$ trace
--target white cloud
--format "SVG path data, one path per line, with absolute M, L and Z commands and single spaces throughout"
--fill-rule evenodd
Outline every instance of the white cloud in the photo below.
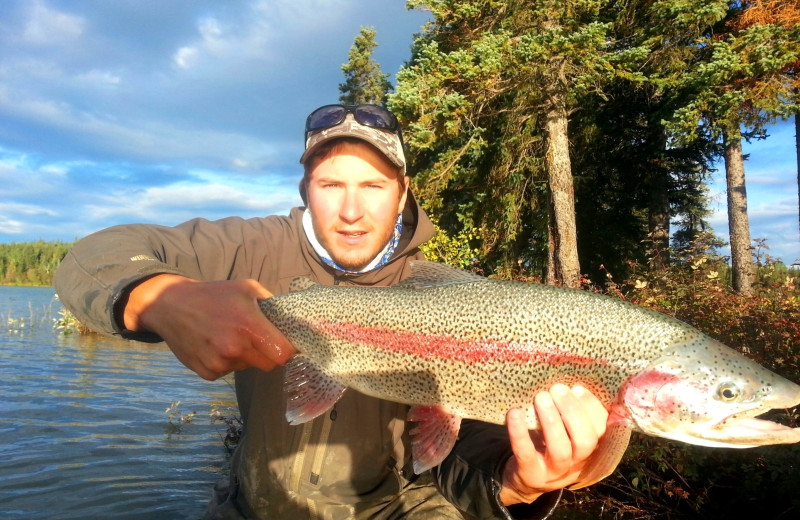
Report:
M 277 189 L 265 184 L 235 185 L 231 182 L 194 184 L 186 182 L 166 186 L 146 188 L 142 190 L 121 188 L 112 194 L 98 197 L 97 204 L 86 205 L 85 210 L 87 219 L 94 222 L 124 221 L 159 222 L 173 225 L 198 216 L 215 219 L 235 214 L 242 216 L 258 216 L 286 212 L 301 201 L 296 191 L 282 188 Z
M 220 49 L 226 48 L 223 32 L 219 22 L 215 17 L 206 17 L 199 22 L 198 29 L 206 48 L 211 50 Z
M 49 7 L 42 0 L 35 0 L 30 4 L 29 17 L 22 31 L 22 39 L 28 43 L 39 45 L 61 45 L 79 39 L 84 33 L 87 24 L 85 18 L 56 10 Z
M 173 56 L 173 61 L 180 69 L 189 69 L 197 62 L 198 51 L 196 47 L 186 46 L 178 49 Z
M 259 70 L 253 68 L 255 62 L 270 62 L 289 63 L 295 70 L 298 64 L 297 58 L 307 49 L 316 48 L 317 53 L 330 53 L 330 46 L 319 40 L 335 33 L 336 24 L 354 8 L 353 3 L 345 0 L 262 0 L 248 5 L 246 9 L 238 14 L 239 18 L 224 18 L 220 15 L 207 15 L 197 21 L 195 38 L 186 42 L 173 53 L 172 60 L 180 68 L 186 70 L 205 64 L 208 73 L 217 73 L 220 65 L 227 71 L 243 71 L 248 76 Z M 346 36 L 350 41 L 355 34 Z
M 120 76 L 109 71 L 93 69 L 93 70 L 78 74 L 75 79 L 79 82 L 87 85 L 91 87 L 100 86 L 116 86 L 120 84 L 122 80 Z
M 337 98 L 342 66 L 360 26 L 376 26 L 380 46 L 377 50 L 386 72 L 394 72 L 407 57 L 412 33 L 420 29 L 422 14 L 409 15 L 401 1 L 347 0 L 226 0 L 95 2 L 64 0 L 0 0 L 0 201 L 7 204 L 1 212 L 0 240 L 70 239 L 115 224 L 139 221 L 176 224 L 195 216 L 214 218 L 236 214 L 251 216 L 284 212 L 300 202 L 296 185 L 303 171 L 297 161 L 302 149 L 303 120 L 310 109 Z
M 20 235 L 25 232 L 27 227 L 24 221 L 16 220 L 7 217 L 0 213 L 0 230 L 2 230 L 3 234 L 14 235 Z
M 56 216 L 57 212 L 51 209 L 29 204 L 11 203 L 0 203 L 0 214 L 15 214 L 31 216 L 36 215 L 43 215 Z

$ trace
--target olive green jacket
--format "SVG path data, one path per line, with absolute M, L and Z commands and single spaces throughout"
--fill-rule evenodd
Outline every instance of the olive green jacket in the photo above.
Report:
M 421 482 L 435 482 L 442 496 L 464 514 L 479 518 L 513 518 L 498 502 L 500 468 L 511 454 L 505 427 L 464 420 L 459 442 L 442 465 L 421 477 L 412 474 L 405 405 L 369 397 L 354 391 L 347 392 L 329 413 L 302 425 L 290 426 L 284 418 L 283 369 L 266 372 L 254 368 L 235 373 L 237 397 L 245 432 L 234 454 L 230 482 L 219 489 L 217 505 L 210 508 L 212 516 L 242 518 L 353 518 L 370 511 L 379 511 L 383 504 Z M 294 208 L 288 217 L 278 216 L 251 219 L 229 218 L 213 222 L 198 218 L 175 227 L 133 225 L 113 227 L 82 239 L 65 258 L 55 276 L 54 284 L 61 300 L 83 324 L 99 332 L 144 341 L 161 341 L 157 336 L 124 330 L 119 317 L 131 288 L 152 275 L 172 272 L 200 281 L 254 278 L 275 295 L 287 292 L 291 280 L 301 275 L 322 284 L 388 286 L 410 275 L 410 260 L 423 258 L 418 246 L 432 237 L 435 229 L 414 198 L 410 197 L 403 214 L 403 234 L 391 260 L 379 269 L 364 274 L 346 274 L 326 266 L 314 251 L 302 229 L 302 208 Z M 536 500 L 530 512 L 523 512 L 516 518 L 542 518 L 548 515 L 560 496 L 556 493 Z

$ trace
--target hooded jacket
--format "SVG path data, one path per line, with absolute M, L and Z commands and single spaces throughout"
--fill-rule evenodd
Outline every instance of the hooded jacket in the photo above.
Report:
M 460 437 L 449 457 L 429 474 L 413 475 L 405 405 L 373 398 L 351 390 L 328 413 L 302 425 L 292 426 L 284 419 L 283 368 L 266 372 L 251 368 L 235 373 L 236 393 L 245 431 L 233 455 L 230 482 L 218 489 L 218 503 L 209 509 L 218 518 L 347 518 L 372 516 L 388 500 L 419 484 L 434 481 L 442 495 L 460 511 L 477 518 L 544 518 L 551 512 L 561 493 L 546 494 L 530 506 L 516 507 L 513 515 L 498 502 L 500 470 L 511 453 L 505 427 L 464 420 Z M 345 274 L 324 264 L 306 238 L 302 225 L 303 208 L 294 208 L 289 215 L 249 219 L 233 217 L 212 222 L 199 218 L 174 227 L 134 225 L 112 227 L 84 238 L 68 253 L 55 275 L 54 284 L 61 301 L 84 325 L 99 332 L 142 341 L 161 341 L 156 335 L 123 330 L 120 317 L 131 289 L 154 274 L 172 273 L 203 281 L 254 278 L 275 295 L 285 293 L 294 277 L 303 276 L 325 285 L 391 286 L 410 275 L 410 261 L 423 258 L 418 246 L 433 236 L 434 226 L 411 195 L 403 212 L 403 233 L 391 261 L 370 273 Z

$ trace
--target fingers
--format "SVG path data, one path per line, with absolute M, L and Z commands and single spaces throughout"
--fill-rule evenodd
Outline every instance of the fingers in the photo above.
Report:
M 513 456 L 504 466 L 503 488 L 501 499 L 507 504 L 523 501 L 528 502 L 544 492 L 569 486 L 576 482 L 584 465 L 597 447 L 598 440 L 604 432 L 608 413 L 602 403 L 592 394 L 581 386 L 570 387 L 557 383 L 548 391 L 539 392 L 534 399 L 534 408 L 542 430 L 528 431 L 524 411 L 520 409 L 510 410 L 507 415 L 507 425 Z
M 282 333 L 270 322 L 265 317 L 260 328 L 256 330 L 243 330 L 243 335 L 249 339 L 249 347 L 242 352 L 241 357 L 247 366 L 256 367 L 266 371 L 271 370 L 277 366 L 283 365 L 296 353 L 296 349 Z
M 240 370 L 252 367 L 267 371 L 284 364 L 295 354 L 296 350 L 287 338 L 261 312 L 258 304 L 259 300 L 272 297 L 272 294 L 255 280 L 245 280 L 232 283 L 236 285 L 235 289 L 247 295 L 247 305 L 244 301 L 225 317 L 230 326 L 227 333 L 228 337 L 224 339 L 227 343 L 217 348 L 222 357 L 223 369 L 227 371 Z
M 548 392 L 541 392 L 535 396 L 534 404 L 542 429 L 542 435 L 545 447 L 545 461 L 551 474 L 558 477 L 567 473 L 570 469 L 575 450 L 569 433 L 580 426 L 575 419 L 571 419 L 572 424 L 568 424 L 566 417 L 574 416 L 574 401 L 571 397 L 568 388 L 563 385 L 557 385 Z
M 591 412 L 582 400 L 587 392 L 582 387 L 577 391 L 561 384 L 556 384 L 547 395 L 551 396 L 558 413 L 558 417 L 550 417 L 547 422 L 543 423 L 543 433 L 549 454 L 555 464 L 570 466 L 575 461 L 581 461 L 589 457 L 596 447 L 599 435 Z
M 549 490 L 546 481 L 549 477 L 544 456 L 537 448 L 532 436 L 533 432 L 529 432 L 525 418 L 525 413 L 520 409 L 512 409 L 507 414 L 506 419 L 513 456 L 506 463 L 503 470 L 503 484 L 500 494 L 501 501 L 507 505 L 522 502 L 530 502 L 536 499 L 543 493 Z
M 601 401 L 592 393 L 582 386 L 578 385 L 572 388 L 574 394 L 577 398 L 584 412 L 591 418 L 591 422 L 598 437 L 605 433 L 608 416 L 608 411 Z
M 540 450 L 533 441 L 532 432 L 528 430 L 524 411 L 517 408 L 509 411 L 507 415 L 507 426 L 512 449 L 515 456 L 521 464 L 528 465 L 532 464 L 537 461 L 541 456 L 540 451 L 543 451 L 543 445 Z
M 273 297 L 272 293 L 255 280 L 247 280 L 255 302 L 258 319 L 255 328 L 244 331 L 250 338 L 251 346 L 255 352 L 251 360 L 253 366 L 268 370 L 278 365 L 283 365 L 297 352 L 289 340 L 262 314 L 257 301 Z
M 258 301 L 273 295 L 255 280 L 199 282 L 178 277 L 159 276 L 153 279 L 155 283 L 139 286 L 143 289 L 136 294 L 145 296 L 134 301 L 145 303 L 132 307 L 140 312 L 132 315 L 149 330 L 161 336 L 181 362 L 205 379 L 216 379 L 232 371 L 255 367 L 267 371 L 285 363 L 296 351 L 288 340 L 261 312 Z

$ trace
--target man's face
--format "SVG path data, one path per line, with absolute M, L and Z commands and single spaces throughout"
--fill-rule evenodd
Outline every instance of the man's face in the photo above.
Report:
M 382 251 L 392 236 L 397 217 L 406 203 L 407 177 L 398 182 L 398 169 L 376 150 L 367 144 L 345 142 L 340 144 L 326 157 L 315 164 L 309 179 L 307 189 L 307 201 L 317 239 L 340 267 L 351 270 L 362 270 Z

